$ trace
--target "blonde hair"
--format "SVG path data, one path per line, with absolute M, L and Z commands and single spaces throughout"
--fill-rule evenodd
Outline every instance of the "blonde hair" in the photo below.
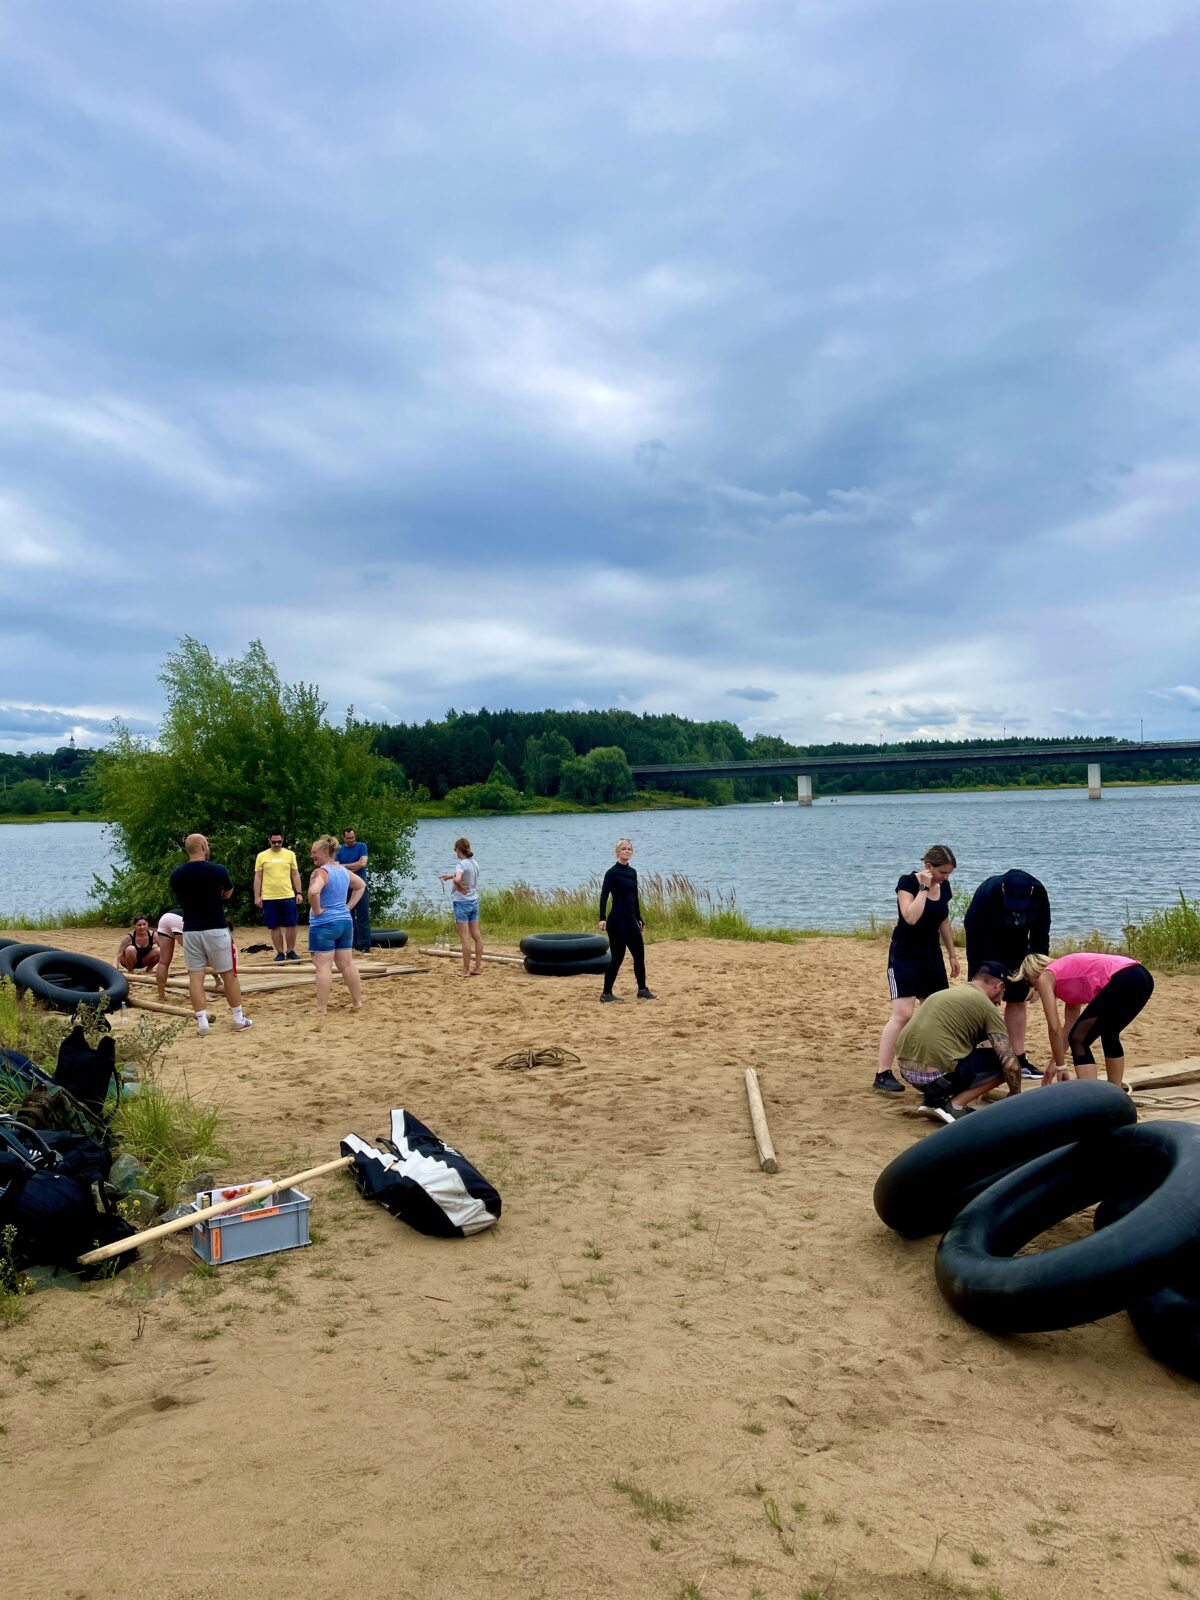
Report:
M 313 841 L 312 849 L 320 848 L 332 859 L 336 857 L 339 846 L 337 839 L 329 834 L 323 834 Z
M 1024 981 L 1035 985 L 1049 963 L 1050 957 L 1043 953 L 1030 953 L 1024 960 L 1019 968 L 1010 975 L 1010 982 Z
M 460 853 L 467 858 L 473 857 L 473 852 L 469 839 L 464 836 L 455 841 L 454 847 L 455 851 Z
M 632 851 L 633 845 L 632 840 L 626 837 L 621 837 L 616 842 L 614 848 L 614 855 L 623 845 L 628 845 Z

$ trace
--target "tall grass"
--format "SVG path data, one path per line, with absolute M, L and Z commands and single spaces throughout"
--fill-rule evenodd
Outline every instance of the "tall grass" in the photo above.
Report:
M 89 905 L 81 909 L 52 911 L 36 913 L 13 911 L 4 914 L 3 922 L 6 935 L 16 931 L 51 931 L 64 928 L 103 927 L 108 925 L 109 920 L 103 910 L 95 905 Z
M 111 1124 L 122 1153 L 134 1155 L 148 1171 L 147 1186 L 169 1207 L 177 1200 L 180 1186 L 211 1164 L 228 1159 L 228 1152 L 219 1139 L 220 1112 L 215 1106 L 197 1104 L 188 1096 L 156 1086 L 143 1087 L 137 1095 L 123 1098 Z
M 756 927 L 739 908 L 734 892 L 724 895 L 700 888 L 683 874 L 640 874 L 639 891 L 647 941 L 701 937 L 762 942 L 794 942 L 819 935 L 819 931 Z M 539 889 L 520 881 L 506 888 L 480 892 L 480 920 L 489 939 L 514 942 L 526 933 L 549 931 L 591 931 L 597 924 L 601 879 L 595 875 L 576 889 Z M 449 928 L 453 914 L 449 897 L 441 901 L 423 895 L 412 899 L 400 908 L 400 918 L 413 935 L 423 940 Z
M 1183 967 L 1200 965 L 1200 902 L 1189 902 L 1181 889 L 1178 903 L 1150 914 L 1124 928 L 1126 952 L 1148 967 L 1167 972 L 1176 971 Z

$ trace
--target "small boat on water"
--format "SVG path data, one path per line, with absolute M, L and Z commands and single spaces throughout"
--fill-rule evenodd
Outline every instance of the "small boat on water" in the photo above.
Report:
M 774 806 L 783 806 L 785 803 L 784 799 L 781 797 L 772 801 L 771 804 Z

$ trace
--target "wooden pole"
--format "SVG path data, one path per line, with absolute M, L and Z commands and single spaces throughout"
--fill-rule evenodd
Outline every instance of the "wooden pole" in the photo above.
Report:
M 193 1018 L 195 1014 L 188 1008 L 171 1005 L 136 994 L 131 989 L 127 1002 L 130 1008 L 180 1017 Z
M 753 1130 L 761 1167 L 766 1173 L 775 1173 L 779 1168 L 769 1132 L 762 1098 L 755 1069 L 747 1067 L 744 1074 Z
M 456 950 L 429 948 L 422 947 L 417 951 L 422 955 L 450 959 L 460 959 L 460 952 Z M 503 964 L 523 966 L 524 962 L 522 957 L 514 957 L 503 955 L 485 953 L 481 959 Z
M 116 1256 L 147 1243 L 191 1227 L 197 1222 L 238 1210 L 247 1210 L 259 1201 L 282 1190 L 350 1165 L 354 1159 L 353 1154 L 314 1167 L 225 1201 L 206 1207 L 170 1222 L 159 1224 L 120 1241 L 90 1251 L 77 1258 L 79 1265 L 90 1265 Z

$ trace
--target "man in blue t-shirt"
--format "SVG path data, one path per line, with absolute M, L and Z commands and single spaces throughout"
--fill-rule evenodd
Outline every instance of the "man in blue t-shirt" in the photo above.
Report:
M 354 949 L 370 954 L 371 946 L 370 921 L 367 885 L 368 850 L 364 842 L 358 840 L 355 828 L 346 828 L 343 833 L 344 844 L 337 850 L 337 862 L 359 877 L 364 885 L 364 892 L 351 911 L 354 930 Z

